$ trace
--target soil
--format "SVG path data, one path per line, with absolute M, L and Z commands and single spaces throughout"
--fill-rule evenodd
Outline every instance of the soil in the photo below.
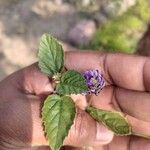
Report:
M 69 31 L 73 24 L 75 24 L 80 18 L 77 12 L 73 6 L 66 3 L 61 4 L 52 2 L 53 1 L 47 0 L 1 0 L 0 3 L 0 79 L 1 81 L 4 77 L 13 72 L 36 61 L 37 50 L 40 37 L 44 33 L 50 33 L 59 39 L 63 41 L 67 41 L 67 36 Z

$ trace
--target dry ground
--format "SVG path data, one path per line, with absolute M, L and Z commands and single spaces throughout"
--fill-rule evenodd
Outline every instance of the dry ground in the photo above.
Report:
M 71 26 L 80 19 L 79 15 L 78 15 L 76 10 L 71 6 L 67 4 L 60 5 L 53 2 L 49 0 L 1 0 L 0 3 L 0 80 L 9 74 L 15 71 L 36 61 L 36 57 L 39 39 L 42 34 L 46 32 L 50 33 L 61 40 L 66 41 L 68 32 Z

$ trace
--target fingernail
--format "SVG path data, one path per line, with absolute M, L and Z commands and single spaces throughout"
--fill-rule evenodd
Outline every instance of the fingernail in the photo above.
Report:
M 110 142 L 111 141 L 113 137 L 113 133 L 105 127 L 104 126 L 104 125 L 97 123 L 96 124 L 96 128 L 97 126 L 96 131 L 96 140 L 101 141 L 99 140 L 103 141 L 107 141 Z

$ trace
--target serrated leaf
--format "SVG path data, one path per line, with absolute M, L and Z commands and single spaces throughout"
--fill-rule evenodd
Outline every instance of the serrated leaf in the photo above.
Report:
M 59 44 L 57 40 L 50 35 L 48 34 L 44 34 L 41 39 L 40 43 L 38 56 L 39 62 L 39 66 L 42 72 L 50 76 L 52 76 L 62 71 L 64 64 L 64 54 L 62 46 Z
M 73 70 L 68 70 L 70 71 L 65 72 L 62 76 L 60 80 L 60 82 L 61 83 L 57 84 L 56 88 L 56 92 L 59 94 L 77 94 L 86 93 L 84 92 L 88 91 L 88 89 L 86 85 L 86 82 L 83 76 L 78 72 Z
M 119 112 L 113 111 L 109 111 L 95 108 L 90 106 L 91 107 L 88 107 L 86 111 L 93 117 L 91 118 L 93 118 L 99 122 L 101 122 L 112 131 L 117 135 L 131 135 L 131 127 L 128 123 L 127 119 Z
M 71 127 L 73 123 L 75 116 L 76 111 L 75 110 L 75 105 L 73 101 L 70 96 L 65 96 L 61 97 L 57 95 L 51 95 L 53 96 L 48 96 L 46 100 L 45 101 L 42 111 L 42 119 L 44 123 L 45 129 L 45 131 L 47 135 L 50 146 L 52 150 L 59 150 L 59 149 L 62 145 L 65 138 L 68 134 L 69 130 Z

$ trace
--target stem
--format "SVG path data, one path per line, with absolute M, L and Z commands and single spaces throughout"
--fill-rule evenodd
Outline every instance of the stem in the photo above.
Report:
M 52 77 L 55 82 L 55 83 L 59 83 L 61 78 L 61 73 L 58 73 L 56 74 Z
M 145 139 L 150 140 L 150 136 L 144 135 L 145 134 L 136 133 L 132 132 L 132 135 L 140 137 Z

